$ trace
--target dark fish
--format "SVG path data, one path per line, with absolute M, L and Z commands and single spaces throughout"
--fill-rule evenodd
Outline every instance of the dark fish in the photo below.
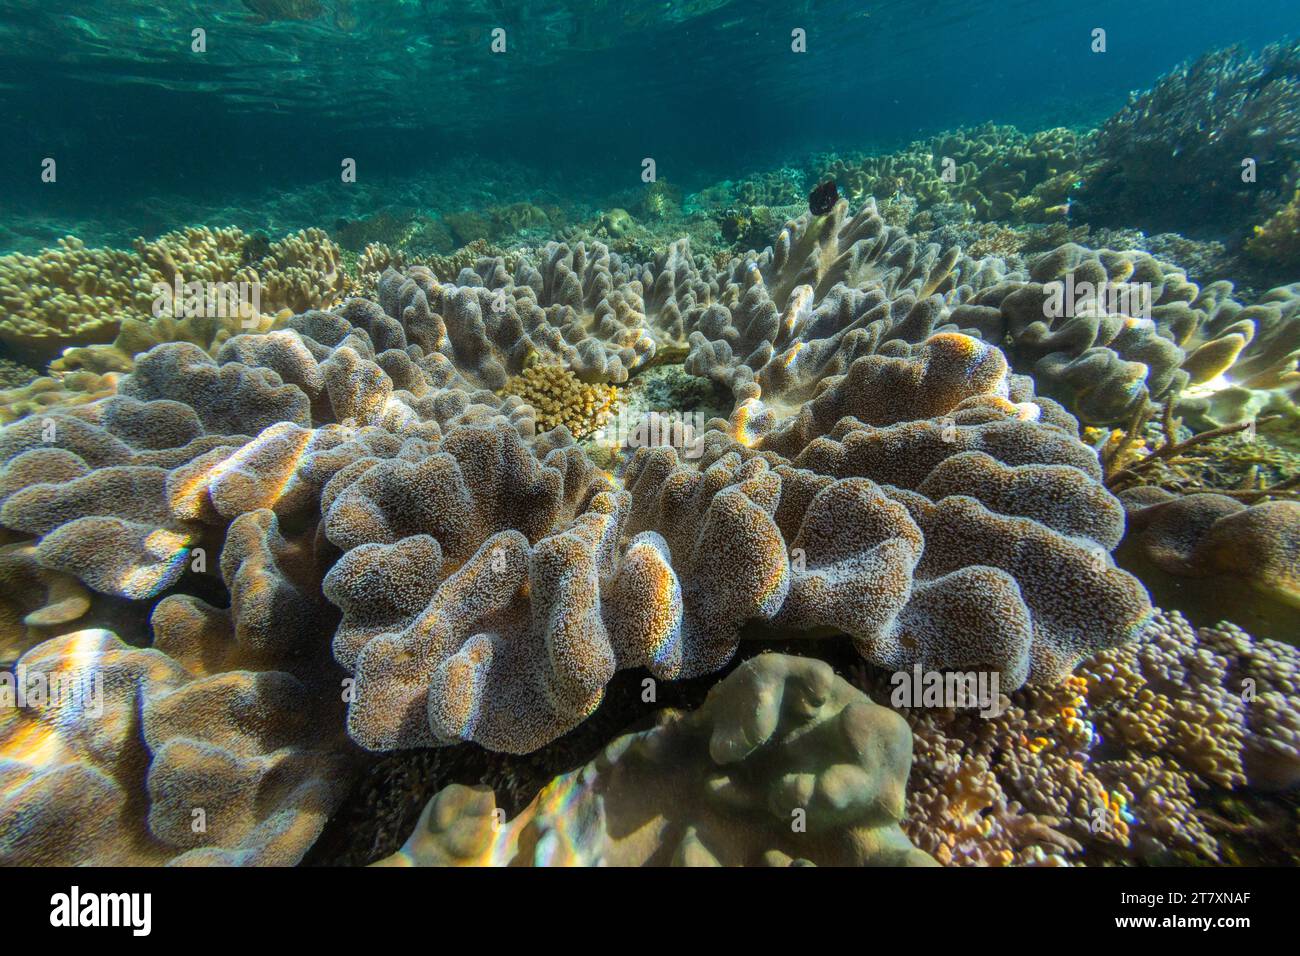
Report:
M 808 197 L 809 209 L 815 215 L 824 215 L 830 212 L 838 201 L 839 196 L 836 184 L 833 180 L 828 180 L 812 190 Z

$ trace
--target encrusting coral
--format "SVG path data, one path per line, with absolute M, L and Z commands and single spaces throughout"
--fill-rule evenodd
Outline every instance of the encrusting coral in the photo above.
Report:
M 689 714 L 661 712 L 656 727 L 615 739 L 591 764 L 555 780 L 516 818 L 507 822 L 488 789 L 452 785 L 433 798 L 405 846 L 380 866 L 466 865 L 767 866 L 814 865 L 934 865 L 933 859 L 912 846 L 899 828 L 912 745 L 903 720 L 871 702 L 821 661 L 769 654 L 752 658 L 714 687 L 701 708 Z

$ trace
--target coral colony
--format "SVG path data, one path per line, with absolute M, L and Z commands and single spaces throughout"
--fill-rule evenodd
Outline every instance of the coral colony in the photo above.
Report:
M 1300 153 L 1300 44 L 1215 52 L 1164 77 L 1096 129 L 961 128 L 888 152 L 831 154 L 689 192 L 653 179 L 597 208 L 551 201 L 415 212 L 387 208 L 274 237 L 236 227 L 190 226 L 120 248 L 77 240 L 0 257 L 0 528 L 0 864 L 762 865 L 1102 865 L 1293 862 L 1300 848 L 1285 809 L 1300 784 L 1300 411 L 1300 268 L 1296 232 Z M 305 29 L 334 5 L 245 0 L 264 29 Z M 1245 155 L 1278 187 L 1241 193 L 1204 173 Z M 73 889 L 64 918 L 101 921 L 101 900 Z M 1197 234 L 1218 220 L 1234 237 Z

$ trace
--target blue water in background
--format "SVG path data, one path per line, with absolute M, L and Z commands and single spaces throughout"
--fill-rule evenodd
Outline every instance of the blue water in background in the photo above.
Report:
M 436 3 L 429 0 L 321 0 L 323 15 L 311 21 L 258 22 L 242 0 L 143 2 L 139 0 L 0 0 L 1 214 L 62 205 L 82 212 L 161 193 L 236 196 L 313 183 L 339 183 L 340 159 L 354 157 L 361 177 L 410 176 L 450 158 L 481 157 L 524 164 L 559 182 L 595 189 L 636 185 L 644 156 L 655 158 L 660 176 L 688 189 L 818 150 L 890 148 L 935 131 L 992 120 L 1034 128 L 1097 123 L 1179 61 L 1235 41 L 1255 48 L 1300 31 L 1300 4 L 1292 0 L 1093 0 L 802 2 L 699 0 L 695 3 L 505 2 Z M 39 183 L 39 163 L 47 155 L 60 161 L 57 194 Z M 1108 31 L 1108 53 L 1092 54 L 1090 32 L 1099 25 Z M 507 54 L 489 52 L 492 27 L 507 29 Z M 206 28 L 208 53 L 191 53 L 189 30 Z M 808 53 L 791 53 L 790 30 L 807 30 Z

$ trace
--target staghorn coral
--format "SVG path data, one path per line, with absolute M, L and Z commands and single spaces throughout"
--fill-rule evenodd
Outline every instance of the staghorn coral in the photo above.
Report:
M 910 845 L 898 827 L 911 753 L 905 724 L 884 708 L 875 706 L 821 661 L 767 654 L 749 660 L 712 689 L 702 708 L 688 714 L 667 713 L 653 729 L 616 738 L 593 762 L 554 781 L 514 820 L 501 824 L 491 790 L 452 785 L 433 798 L 404 848 L 378 865 L 677 865 L 681 866 L 794 865 L 933 865 L 934 861 Z

